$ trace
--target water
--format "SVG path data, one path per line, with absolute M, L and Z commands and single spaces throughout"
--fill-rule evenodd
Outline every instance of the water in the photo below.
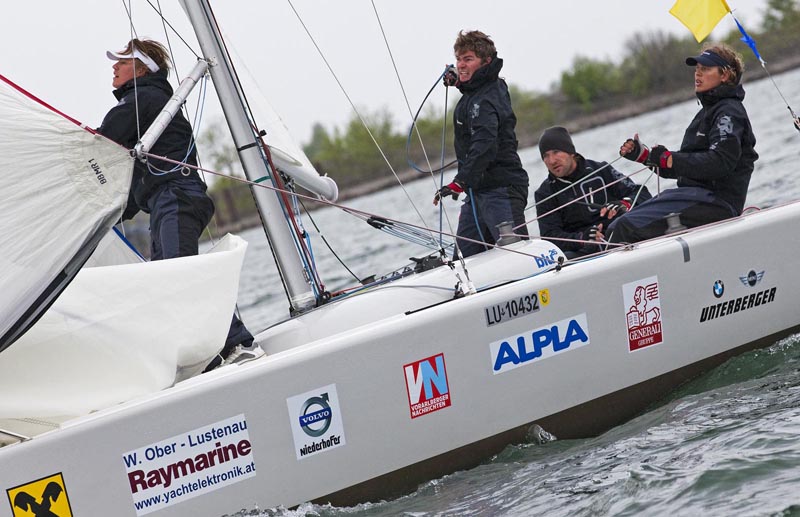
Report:
M 526 515 L 800 515 L 800 336 L 793 336 L 764 350 L 743 354 L 669 395 L 644 414 L 593 439 L 513 445 L 479 467 L 428 482 L 412 494 L 393 501 L 338 508 L 306 504 L 295 510 L 274 509 L 246 515 L 391 516 Z M 756 149 L 760 155 L 749 189 L 748 206 L 767 207 L 800 198 L 800 177 L 795 164 L 800 153 L 800 134 L 793 127 L 785 105 L 770 80 L 745 85 L 747 96 L 745 101 L 758 142 Z M 408 262 L 408 257 L 427 255 L 426 249 L 390 237 L 335 209 L 322 209 L 313 214 L 319 228 L 343 260 L 361 277 L 389 271 Z M 577 151 L 590 159 L 614 161 L 620 143 L 635 132 L 649 145 L 661 144 L 677 149 L 684 131 L 698 107 L 694 100 L 574 135 Z M 240 307 L 244 320 L 252 330 L 259 330 L 286 317 L 287 304 L 261 230 L 252 229 L 242 235 L 250 244 L 241 280 Z M 421 224 L 399 186 L 349 202 L 348 206 L 414 223 Z M 329 289 L 335 290 L 355 283 L 317 238 L 314 244 L 317 264 Z M 431 204 L 434 186 L 429 178 L 405 186 L 429 227 L 438 227 L 438 212 Z M 530 197 L 547 174 L 535 147 L 520 152 L 531 179 Z M 787 100 L 800 104 L 800 69 L 774 78 Z M 633 178 L 655 192 L 659 187 L 655 177 L 648 180 L 643 172 Z M 614 166 L 628 175 L 637 170 L 637 165 L 621 159 Z M 453 227 L 460 203 L 445 200 Z M 536 222 L 530 224 L 531 233 L 537 233 Z M 530 209 L 528 219 L 534 219 L 536 210 Z M 673 182 L 661 181 L 662 190 Z M 776 239 L 798 237 L 775 235 Z

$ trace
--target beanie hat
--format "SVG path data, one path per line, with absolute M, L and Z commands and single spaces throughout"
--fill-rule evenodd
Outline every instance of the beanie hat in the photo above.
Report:
M 538 142 L 538 148 L 543 158 L 546 151 L 555 150 L 566 152 L 574 155 L 576 151 L 569 132 L 564 127 L 556 126 L 545 129 Z

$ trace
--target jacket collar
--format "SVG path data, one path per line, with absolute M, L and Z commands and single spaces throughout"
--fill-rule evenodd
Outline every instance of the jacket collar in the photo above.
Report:
M 503 60 L 495 53 L 490 63 L 481 67 L 475 71 L 470 80 L 457 85 L 458 89 L 463 93 L 471 92 L 477 90 L 485 84 L 494 81 L 498 79 L 500 70 L 502 69 L 503 64 Z
M 741 84 L 734 85 L 722 84 L 715 88 L 707 91 L 696 94 L 699 100 L 703 106 L 710 106 L 715 104 L 725 98 L 733 98 L 742 101 L 745 96 L 745 92 Z
M 143 76 L 135 79 L 132 79 L 113 91 L 114 96 L 120 101 L 127 93 L 135 88 L 138 88 L 146 86 L 154 86 L 166 91 L 169 95 L 173 95 L 173 90 L 167 79 L 168 72 L 164 69 L 161 69 L 156 72 L 146 74 Z

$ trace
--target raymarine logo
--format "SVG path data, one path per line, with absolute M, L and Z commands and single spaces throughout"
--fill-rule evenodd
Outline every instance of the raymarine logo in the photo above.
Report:
M 11 505 L 13 517 L 73 517 L 62 474 L 59 473 L 7 490 L 7 494 Z
M 150 443 L 124 453 L 121 458 L 126 470 L 135 515 L 141 516 L 180 504 L 191 499 L 256 476 L 256 467 L 248 430 L 248 423 L 243 413 L 200 427 L 185 431 L 154 443 Z
M 497 374 L 506 372 L 538 359 L 544 359 L 565 351 L 572 350 L 589 344 L 589 337 L 587 319 L 584 313 L 533 330 L 520 335 L 503 339 L 490 344 L 490 354 L 493 373 Z

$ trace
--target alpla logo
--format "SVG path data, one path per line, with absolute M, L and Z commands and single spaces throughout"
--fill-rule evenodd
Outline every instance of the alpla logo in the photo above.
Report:
M 490 354 L 493 373 L 497 374 L 506 372 L 538 359 L 543 359 L 566 351 L 575 349 L 589 344 L 589 337 L 587 319 L 584 313 L 530 331 L 521 335 L 496 341 L 490 344 Z
M 62 475 L 59 473 L 7 490 L 7 494 L 11 504 L 13 517 L 72 517 L 71 509 Z

